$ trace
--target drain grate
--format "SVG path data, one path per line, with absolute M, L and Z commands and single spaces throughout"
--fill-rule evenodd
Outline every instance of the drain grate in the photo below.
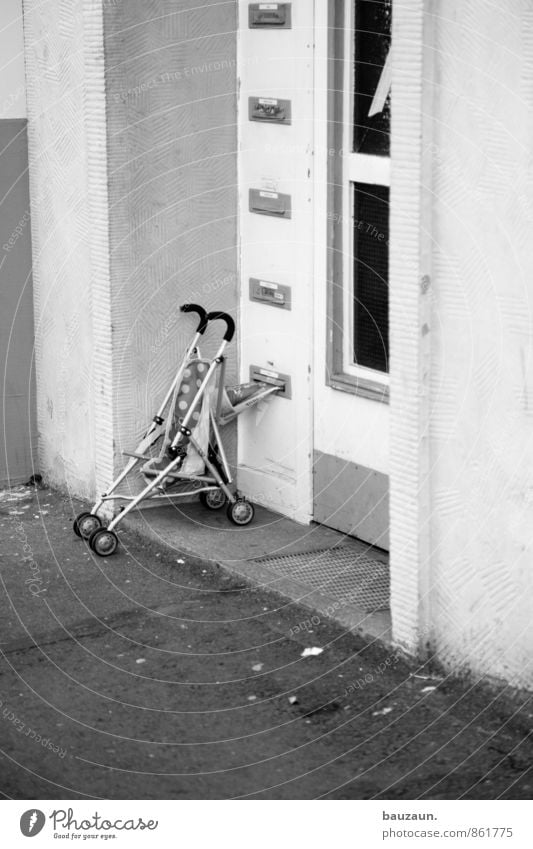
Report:
M 255 561 L 269 567 L 284 577 L 288 577 L 320 591 L 344 605 L 352 605 L 368 612 L 388 609 L 390 593 L 389 565 L 357 551 L 351 546 L 339 546 L 334 548 L 323 549 L 310 552 L 265 557 Z

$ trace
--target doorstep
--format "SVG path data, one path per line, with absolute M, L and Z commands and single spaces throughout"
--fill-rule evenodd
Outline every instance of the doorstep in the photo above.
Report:
M 388 607 L 389 589 L 388 553 L 319 524 L 302 525 L 262 507 L 257 507 L 254 521 L 247 528 L 231 525 L 224 511 L 208 511 L 197 502 L 146 509 L 131 513 L 124 521 L 124 526 L 141 536 L 177 552 L 213 562 L 252 585 L 276 592 L 313 611 L 313 624 L 318 624 L 315 617 L 333 619 L 347 629 L 391 644 L 391 621 Z

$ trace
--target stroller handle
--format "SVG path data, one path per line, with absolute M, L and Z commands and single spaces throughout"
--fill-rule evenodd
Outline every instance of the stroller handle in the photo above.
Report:
M 185 304 L 180 307 L 180 311 L 185 313 L 192 312 L 196 312 L 200 317 L 200 322 L 197 328 L 196 332 L 202 334 L 204 333 L 207 327 L 209 316 L 204 308 L 196 304 Z
M 207 320 L 210 321 L 219 320 L 223 320 L 226 324 L 226 331 L 223 337 L 225 341 L 230 342 L 234 336 L 235 330 L 235 323 L 232 317 L 226 313 L 218 311 L 214 311 L 207 314 Z

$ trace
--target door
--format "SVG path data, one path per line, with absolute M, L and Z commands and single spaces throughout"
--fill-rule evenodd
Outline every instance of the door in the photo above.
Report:
M 34 376 L 32 367 L 34 342 L 30 219 L 26 119 L 0 119 L 0 363 L 2 367 L 2 412 L 0 432 L 0 486 L 20 484 L 34 473 L 32 454 L 35 444 L 35 405 Z
M 389 240 L 391 0 L 343 0 L 329 5 L 329 20 L 317 24 L 317 41 L 322 31 L 324 43 L 318 53 L 327 63 L 328 85 L 323 94 L 317 93 L 317 135 L 327 139 L 326 160 L 322 173 L 328 187 L 323 193 L 328 227 L 318 231 L 315 321 L 313 510 L 315 520 L 378 546 L 388 549 L 388 423 L 389 372 L 388 343 L 388 244 Z

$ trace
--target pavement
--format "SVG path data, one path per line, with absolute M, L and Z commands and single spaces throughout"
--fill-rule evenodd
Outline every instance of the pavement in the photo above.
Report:
M 256 504 L 254 522 L 238 529 L 228 521 L 225 509 L 209 512 L 196 499 L 189 503 L 180 499 L 170 506 L 164 502 L 155 507 L 132 512 L 125 520 L 127 527 L 139 536 L 178 553 L 184 553 L 215 565 L 222 565 L 227 572 L 257 587 L 272 590 L 324 617 L 332 618 L 347 629 L 390 644 L 392 638 L 389 605 L 390 588 L 389 583 L 388 553 L 320 524 L 303 525 Z
M 121 535 L 121 549 L 111 558 L 99 559 L 72 533 L 72 519 L 85 505 L 44 488 L 18 488 L 0 494 L 1 569 L 0 668 L 1 793 L 4 798 L 29 799 L 397 799 L 524 799 L 532 796 L 531 695 L 483 680 L 454 678 L 430 663 L 419 666 L 389 645 L 386 626 L 376 637 L 361 620 L 335 621 L 311 603 L 282 593 L 283 584 L 265 581 L 238 553 L 243 545 L 242 529 L 212 530 L 220 545 L 200 555 L 202 530 L 188 531 L 181 517 L 164 518 L 165 534 L 151 517 L 130 522 Z M 262 531 L 270 546 L 312 543 L 282 540 L 282 525 Z M 378 610 L 377 631 L 386 624 L 386 612 Z M 182 508 L 194 525 L 197 507 Z M 172 537 L 172 520 L 180 530 Z M 228 544 L 238 555 L 228 557 Z

